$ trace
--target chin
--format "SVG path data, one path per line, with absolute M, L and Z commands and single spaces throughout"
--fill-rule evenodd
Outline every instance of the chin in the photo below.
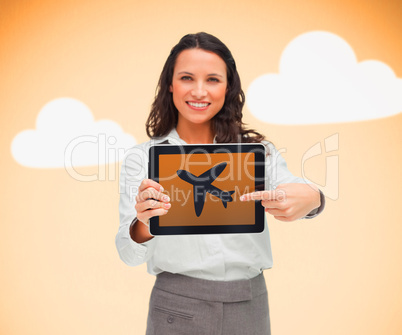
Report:
M 206 124 L 208 123 L 208 125 L 211 121 L 211 119 L 206 119 L 202 120 L 196 120 L 190 121 L 191 123 L 199 125 Z

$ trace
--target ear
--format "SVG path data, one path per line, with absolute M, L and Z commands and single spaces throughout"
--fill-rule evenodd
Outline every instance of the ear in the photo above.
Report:
M 171 92 L 172 94 L 173 89 L 171 84 L 169 87 L 169 92 Z

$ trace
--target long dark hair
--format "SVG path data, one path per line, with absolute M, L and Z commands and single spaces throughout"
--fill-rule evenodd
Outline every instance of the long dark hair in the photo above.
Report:
M 176 127 L 178 119 L 178 111 L 174 105 L 171 93 L 169 89 L 172 81 L 175 63 L 178 56 L 183 50 L 197 48 L 212 52 L 222 58 L 226 64 L 227 74 L 227 90 L 223 107 L 214 117 L 212 121 L 213 132 L 216 134 L 216 143 L 233 143 L 237 142 L 258 143 L 264 140 L 265 136 L 252 129 L 246 129 L 245 125 L 242 121 L 242 111 L 245 101 L 245 96 L 241 86 L 240 78 L 236 68 L 236 65 L 231 53 L 224 43 L 214 36 L 203 32 L 195 34 L 189 34 L 182 37 L 178 44 L 173 47 L 166 61 L 159 79 L 155 99 L 152 105 L 150 114 L 146 123 L 146 130 L 149 137 L 159 137 L 167 135 L 172 129 Z

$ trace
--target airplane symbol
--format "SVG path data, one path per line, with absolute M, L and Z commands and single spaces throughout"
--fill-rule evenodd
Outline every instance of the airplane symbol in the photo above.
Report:
M 224 162 L 215 166 L 203 173 L 198 177 L 185 170 L 178 170 L 177 175 L 183 180 L 193 185 L 194 206 L 197 218 L 200 216 L 204 206 L 206 195 L 208 193 L 221 199 L 223 206 L 227 209 L 227 202 L 233 202 L 232 194 L 236 191 L 224 191 L 212 185 L 212 183 L 223 171 L 226 167 L 228 163 Z

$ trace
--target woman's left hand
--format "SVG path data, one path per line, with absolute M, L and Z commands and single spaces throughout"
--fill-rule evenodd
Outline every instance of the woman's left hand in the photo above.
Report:
M 287 184 L 280 184 L 275 190 L 267 191 L 261 191 L 245 194 L 240 197 L 240 201 L 261 200 L 262 207 L 265 207 L 265 211 L 269 213 L 279 220 L 289 222 L 299 219 L 305 216 L 314 209 L 320 207 L 320 194 L 318 189 L 315 185 L 298 183 L 289 183 Z

